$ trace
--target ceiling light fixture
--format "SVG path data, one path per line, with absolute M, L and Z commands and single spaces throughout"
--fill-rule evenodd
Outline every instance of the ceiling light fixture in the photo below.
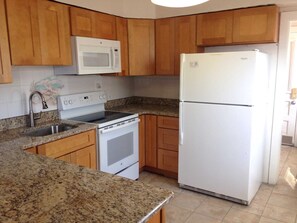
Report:
M 208 1 L 209 0 L 151 0 L 151 2 L 155 4 L 160 6 L 176 8 L 187 7 L 196 5 L 201 4 Z

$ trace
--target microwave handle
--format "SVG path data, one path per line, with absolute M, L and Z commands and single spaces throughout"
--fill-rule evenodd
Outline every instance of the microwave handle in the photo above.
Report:
M 116 68 L 115 61 L 115 53 L 114 48 L 111 48 L 111 56 L 112 68 L 115 69 Z

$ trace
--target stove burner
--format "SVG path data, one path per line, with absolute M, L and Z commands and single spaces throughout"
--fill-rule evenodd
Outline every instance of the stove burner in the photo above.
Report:
M 127 113 L 108 111 L 102 111 L 100 112 L 94 113 L 77 117 L 71 118 L 73 120 L 86 122 L 93 123 L 101 124 L 107 122 L 132 115 L 131 113 Z

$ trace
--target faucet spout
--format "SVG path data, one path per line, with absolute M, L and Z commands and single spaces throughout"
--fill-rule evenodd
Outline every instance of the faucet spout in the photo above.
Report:
M 42 101 L 42 108 L 47 110 L 48 106 L 45 100 L 43 95 L 38 91 L 35 91 L 31 93 L 29 97 L 29 110 L 30 122 L 30 126 L 33 127 L 35 126 L 35 120 L 34 115 L 32 103 L 33 96 L 36 94 L 39 95 Z

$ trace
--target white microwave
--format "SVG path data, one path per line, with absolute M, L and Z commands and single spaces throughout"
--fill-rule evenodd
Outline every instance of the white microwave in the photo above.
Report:
M 69 66 L 54 66 L 54 73 L 57 75 L 69 74 L 84 75 L 93 74 L 116 73 L 121 72 L 121 57 L 120 42 L 118 41 L 85 37 L 71 36 L 72 52 L 72 61 L 73 65 Z

